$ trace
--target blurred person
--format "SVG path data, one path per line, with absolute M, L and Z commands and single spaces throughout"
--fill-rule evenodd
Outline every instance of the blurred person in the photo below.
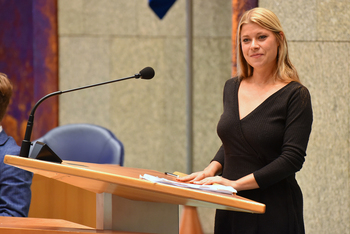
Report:
M 28 216 L 31 199 L 31 191 L 32 173 L 4 163 L 4 159 L 5 155 L 19 155 L 20 151 L 20 147 L 16 143 L 14 139 L 6 134 L 1 125 L 0 126 L 0 216 L 24 217 Z M 13 88 L 9 80 L 5 74 L 0 73 L 0 120 L 2 121 L 11 98 Z

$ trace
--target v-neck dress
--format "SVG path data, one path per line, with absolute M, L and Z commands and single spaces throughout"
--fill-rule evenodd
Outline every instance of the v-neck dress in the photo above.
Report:
M 238 195 L 266 204 L 266 214 L 254 214 L 231 211 L 217 210 L 215 220 L 215 234 L 222 234 L 266 234 L 278 233 L 287 234 L 304 233 L 303 212 L 303 199 L 301 190 L 295 178 L 295 173 L 301 169 L 304 162 L 313 118 L 310 94 L 307 88 L 297 82 L 291 82 L 274 93 L 245 117 L 240 120 L 238 100 L 238 91 L 241 79 L 233 78 L 225 82 L 224 93 L 224 110 L 217 127 L 217 132 L 222 141 L 222 145 L 213 160 L 218 162 L 223 166 L 222 177 L 232 180 L 236 180 L 249 174 L 253 174 L 259 186 L 258 189 L 239 191 Z

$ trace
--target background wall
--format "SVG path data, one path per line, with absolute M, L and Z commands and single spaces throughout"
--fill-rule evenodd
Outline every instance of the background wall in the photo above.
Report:
M 148 8 L 147 1 L 126 0 L 58 0 L 59 38 L 59 64 L 60 90 L 67 89 L 132 75 L 146 66 L 153 66 L 157 75 L 151 80 L 130 80 L 110 85 L 60 96 L 59 105 L 59 125 L 87 122 L 101 125 L 112 130 L 124 144 L 126 153 L 125 166 L 152 169 L 162 171 L 186 171 L 185 71 L 186 72 L 185 0 L 177 0 L 162 21 Z M 312 0 L 308 1 L 293 0 L 283 1 L 261 0 L 258 5 L 271 9 L 279 16 L 288 38 L 292 61 L 298 69 L 302 82 L 311 90 L 314 112 L 314 123 L 305 166 L 297 176 L 304 192 L 306 233 L 349 233 L 350 226 L 349 147 L 349 82 L 350 36 L 349 1 Z M 216 134 L 216 125 L 222 110 L 222 90 L 224 82 L 231 77 L 231 30 L 232 2 L 228 0 L 193 0 L 194 22 L 194 78 L 194 171 L 201 170 L 206 166 L 218 149 L 220 142 Z M 212 233 L 214 209 L 199 209 L 201 221 L 205 233 Z
M 289 43 L 292 61 L 297 68 L 302 81 L 310 90 L 312 98 L 314 114 L 313 130 L 311 136 L 304 168 L 297 175 L 304 194 L 304 208 L 306 228 L 307 233 L 350 233 L 350 187 L 349 164 L 350 160 L 349 153 L 349 97 L 349 79 L 350 71 L 349 67 L 350 55 L 350 17 L 349 13 L 350 7 L 350 1 L 315 0 L 311 1 L 282 1 L 260 0 L 259 5 L 270 9 L 278 15 L 286 32 Z

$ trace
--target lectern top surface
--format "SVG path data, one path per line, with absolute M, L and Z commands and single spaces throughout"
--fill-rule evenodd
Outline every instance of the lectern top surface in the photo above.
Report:
M 246 199 L 237 195 L 222 194 L 179 187 L 163 184 L 150 182 L 140 178 L 140 175 L 147 174 L 173 180 L 176 178 L 157 171 L 144 169 L 124 167 L 118 165 L 106 164 L 99 164 L 71 161 L 63 161 L 62 164 L 54 163 L 28 158 L 6 155 L 4 161 L 5 163 L 51 178 L 82 188 L 97 193 L 109 193 L 129 199 L 155 202 L 159 202 L 200 207 L 205 207 L 256 213 L 265 213 L 265 205 L 257 202 Z

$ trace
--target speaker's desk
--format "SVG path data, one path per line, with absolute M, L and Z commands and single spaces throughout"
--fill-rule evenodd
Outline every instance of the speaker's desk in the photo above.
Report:
M 163 173 L 151 170 L 122 167 L 117 165 L 105 164 L 97 164 L 69 161 L 65 161 L 61 164 L 42 161 L 28 158 L 6 155 L 4 162 L 47 177 L 52 178 L 95 193 L 99 195 L 97 204 L 97 228 L 124 231 L 158 233 L 178 233 L 178 222 L 179 218 L 178 205 L 212 208 L 244 212 L 261 213 L 265 213 L 265 205 L 260 203 L 249 200 L 236 195 L 229 195 L 184 188 L 157 183 L 153 183 L 139 178 L 139 175 L 148 174 L 169 179 L 175 179 L 171 176 L 168 176 Z

